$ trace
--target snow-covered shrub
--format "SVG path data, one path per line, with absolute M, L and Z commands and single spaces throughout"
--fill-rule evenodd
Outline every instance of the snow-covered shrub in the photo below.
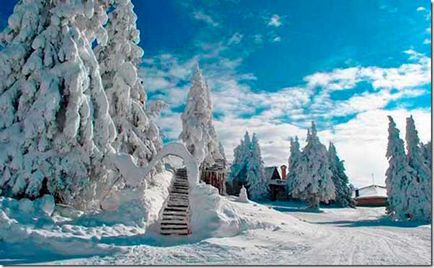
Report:
M 2 195 L 35 198 L 46 193 L 52 193 L 58 202 L 84 207 L 91 207 L 98 187 L 112 176 L 112 172 L 105 167 L 104 158 L 107 153 L 114 152 L 111 144 L 116 136 L 114 125 L 108 113 L 109 106 L 101 80 L 98 63 L 92 50 L 91 42 L 98 36 L 97 29 L 101 29 L 104 22 L 104 9 L 105 1 L 48 1 L 37 0 L 33 1 L 21 1 L 17 4 L 5 30 L 1 33 L 0 40 L 4 48 L 0 52 L 0 110 L 2 114 L 0 118 L 0 171 Z
M 317 131 L 314 122 L 312 122 L 312 126 L 307 135 L 307 144 L 303 149 L 300 159 L 300 163 L 296 167 L 295 171 L 297 175 L 293 183 L 293 187 L 290 194 L 295 198 L 299 198 L 308 202 L 311 208 L 319 208 L 319 201 L 327 202 L 336 198 L 335 189 L 332 178 L 332 173 L 329 167 L 329 162 L 326 148 L 320 141 L 317 135 Z
M 329 161 L 330 169 L 332 173 L 332 179 L 335 186 L 336 191 L 336 195 L 335 202 L 339 205 L 343 207 L 354 206 L 354 202 L 352 198 L 352 191 L 350 187 L 348 178 L 345 172 L 345 168 L 343 163 L 344 161 L 339 159 L 337 155 L 336 149 L 333 143 L 330 142 L 328 152 Z

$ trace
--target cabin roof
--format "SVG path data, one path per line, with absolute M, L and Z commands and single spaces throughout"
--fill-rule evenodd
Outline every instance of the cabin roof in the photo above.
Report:
M 359 191 L 359 197 L 387 197 L 387 192 L 385 187 L 384 186 L 376 185 L 367 185 L 369 186 L 362 187 L 358 189 Z
M 278 176 L 278 179 L 281 179 L 281 176 L 279 172 L 277 167 L 275 166 L 269 166 L 271 167 L 266 167 L 264 168 L 265 172 L 265 176 L 268 180 L 272 180 L 274 173 L 275 172 L 277 172 Z

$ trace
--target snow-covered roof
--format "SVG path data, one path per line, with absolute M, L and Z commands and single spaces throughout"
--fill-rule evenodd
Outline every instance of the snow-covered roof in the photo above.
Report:
M 358 189 L 359 191 L 359 196 L 357 197 L 387 197 L 387 194 L 386 189 L 384 186 L 376 185 L 370 185 Z
M 276 166 L 272 166 L 270 167 L 265 167 L 264 169 L 265 173 L 265 177 L 269 180 L 271 180 L 272 177 L 275 170 L 277 170 L 278 175 L 279 173 L 279 178 L 281 178 L 280 174 L 277 167 Z

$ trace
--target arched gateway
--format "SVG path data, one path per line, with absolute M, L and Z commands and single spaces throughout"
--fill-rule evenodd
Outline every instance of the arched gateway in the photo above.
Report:
M 127 184 L 132 185 L 138 185 L 149 173 L 155 166 L 160 161 L 167 156 L 177 156 L 184 160 L 185 168 L 177 169 L 175 173 L 175 177 L 172 184 L 159 221 L 160 225 L 160 233 L 164 235 L 186 235 L 191 234 L 190 221 L 190 214 L 189 193 L 192 188 L 199 183 L 199 168 L 196 159 L 191 155 L 183 144 L 177 143 L 173 143 L 165 145 L 145 168 L 140 168 L 135 165 L 129 155 L 120 155 L 116 156 L 115 164 L 125 179 Z

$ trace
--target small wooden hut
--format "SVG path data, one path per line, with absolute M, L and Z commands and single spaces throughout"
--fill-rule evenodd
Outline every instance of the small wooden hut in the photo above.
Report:
M 221 161 L 217 161 L 214 165 L 210 167 L 206 167 L 202 168 L 201 175 L 201 180 L 208 184 L 209 184 L 217 188 L 220 194 L 221 195 L 225 194 L 225 185 L 226 177 L 225 164 L 223 160 Z

